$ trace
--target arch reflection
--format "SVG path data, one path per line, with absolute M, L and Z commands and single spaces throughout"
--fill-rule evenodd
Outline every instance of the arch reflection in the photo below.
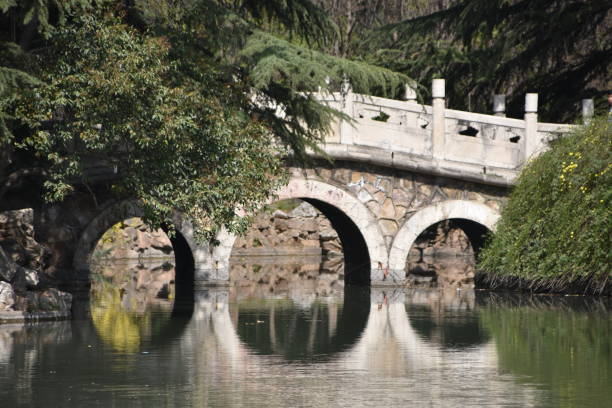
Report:
M 230 304 L 230 311 L 237 334 L 243 344 L 253 352 L 259 355 L 276 355 L 289 362 L 319 361 L 328 359 L 337 353 L 346 350 L 357 342 L 366 325 L 369 312 L 369 290 L 360 287 L 346 286 L 343 295 L 319 297 L 308 291 L 291 291 L 279 297 L 255 300 L 251 299 L 236 300 Z

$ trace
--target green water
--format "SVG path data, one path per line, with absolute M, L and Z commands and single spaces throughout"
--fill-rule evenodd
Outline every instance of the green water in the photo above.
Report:
M 96 283 L 89 318 L 74 321 L 21 326 L 0 326 L 0 407 L 169 407 L 198 406 L 293 407 L 297 406 L 382 407 L 410 406 L 457 407 L 487 406 L 504 407 L 603 407 L 612 405 L 612 323 L 610 301 L 575 297 L 501 295 L 467 290 L 388 290 L 347 287 L 344 291 L 318 291 L 295 287 L 276 292 L 247 291 L 240 287 L 196 292 L 193 303 L 173 303 L 171 290 L 161 296 L 155 291 L 143 296 L 143 283 L 119 288 L 110 280 Z

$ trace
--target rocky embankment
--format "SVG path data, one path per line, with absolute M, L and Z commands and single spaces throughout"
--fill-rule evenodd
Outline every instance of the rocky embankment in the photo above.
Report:
M 138 218 L 130 218 L 114 226 L 103 235 L 96 247 L 93 258 L 94 262 L 106 259 L 138 259 L 142 260 L 147 259 L 158 259 L 173 258 L 173 248 L 170 240 L 163 230 L 152 230 Z
M 417 287 L 461 287 L 474 288 L 475 264 L 474 250 L 470 241 L 465 232 L 451 220 L 439 223 L 423 232 L 410 250 L 407 265 L 407 285 Z
M 70 311 L 72 299 L 71 295 L 52 287 L 43 272 L 47 255 L 46 249 L 34 240 L 33 219 L 33 211 L 29 209 L 4 212 L 0 214 L 0 321 L 10 321 L 26 319 L 51 318 L 60 317 Z M 9 312 L 21 312 L 13 315 Z
M 295 254 L 306 255 L 321 255 L 325 257 L 342 257 L 342 246 L 338 236 L 327 218 L 310 204 L 303 202 L 290 211 L 283 211 L 279 209 L 271 209 L 260 213 L 255 219 L 251 227 L 245 236 L 238 237 L 235 242 L 232 256 L 246 256 L 291 255 Z

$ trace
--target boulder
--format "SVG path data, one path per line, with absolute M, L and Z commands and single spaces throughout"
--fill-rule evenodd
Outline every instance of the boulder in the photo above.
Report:
M 12 259 L 8 257 L 4 251 L 0 246 L 0 279 L 6 281 L 12 281 L 18 269 L 18 265 L 14 263 Z
M 284 211 L 277 209 L 278 210 L 274 211 L 273 216 L 275 218 L 288 219 L 289 217 Z
M 338 238 L 337 232 L 334 229 L 330 228 L 329 229 L 325 229 L 320 232 L 319 235 L 319 239 L 322 241 L 329 241 L 334 240 Z
M 318 216 L 319 212 L 313 206 L 306 202 L 302 202 L 299 206 L 292 210 L 289 214 L 290 217 L 295 218 L 313 218 Z
M 9 283 L 0 281 L 0 311 L 12 310 L 15 303 L 16 299 L 15 293 L 12 287 Z

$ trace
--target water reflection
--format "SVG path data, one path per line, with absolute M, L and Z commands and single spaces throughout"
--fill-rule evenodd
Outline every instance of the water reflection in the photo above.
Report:
M 90 308 L 92 322 L 98 334 L 106 346 L 118 352 L 133 353 L 140 351 L 141 345 L 147 341 L 151 341 L 154 335 L 159 334 L 168 323 L 172 312 L 175 293 L 174 286 L 175 267 L 168 263 L 151 263 L 147 265 L 137 262 L 115 262 L 105 264 L 95 265 L 92 275 L 92 280 Z
M 281 291 L 245 294 L 237 287 L 196 292 L 190 318 L 179 318 L 163 307 L 141 307 L 140 302 L 125 301 L 127 295 L 109 286 L 98 292 L 100 303 L 92 304 L 92 319 L 35 326 L 0 326 L 0 397 L 6 406 L 257 406 L 274 407 L 297 406 L 394 406 L 405 405 L 459 407 L 467 406 L 600 407 L 612 400 L 609 384 L 612 377 L 612 325 L 609 302 L 572 298 L 505 296 L 467 290 L 353 290 L 349 285 L 343 293 L 323 294 L 310 290 L 288 288 Z M 127 319 L 129 323 L 101 325 L 97 313 L 115 323 Z
M 344 293 L 333 296 L 318 296 L 312 292 L 298 290 L 256 298 L 243 298 L 230 304 L 230 313 L 233 317 L 233 324 L 241 341 L 256 354 L 281 356 L 287 361 L 299 361 L 303 362 L 318 361 L 331 357 L 333 354 L 347 349 L 357 341 L 366 324 L 369 312 L 369 289 L 360 287 L 347 287 Z

